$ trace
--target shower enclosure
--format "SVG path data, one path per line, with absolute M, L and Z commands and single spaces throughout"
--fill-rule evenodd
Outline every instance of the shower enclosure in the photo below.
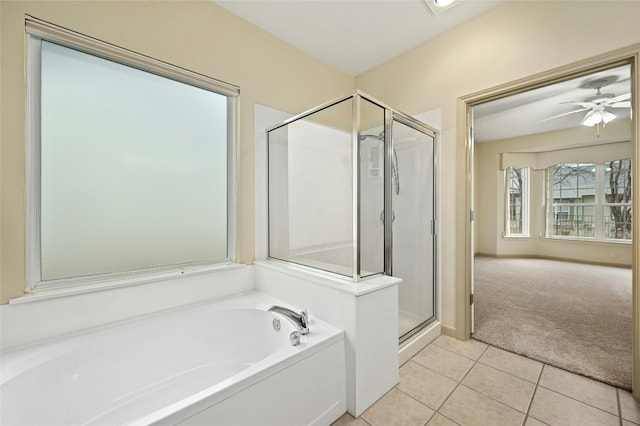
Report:
M 392 275 L 403 279 L 399 287 L 400 339 L 406 339 L 436 318 L 435 155 L 437 132 L 424 124 L 360 92 L 338 99 L 292 118 L 268 130 L 268 205 L 269 257 L 344 276 L 355 282 L 382 274 Z

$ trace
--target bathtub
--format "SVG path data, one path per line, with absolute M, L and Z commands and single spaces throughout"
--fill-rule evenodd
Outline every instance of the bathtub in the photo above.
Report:
M 329 424 L 346 411 L 344 333 L 310 315 L 309 332 L 297 346 L 291 346 L 289 336 L 295 329 L 293 324 L 277 314 L 266 312 L 269 305 L 288 305 L 259 292 L 249 293 L 133 319 L 34 344 L 6 349 L 1 353 L 0 422 L 3 426 L 24 425 L 171 425 L 280 425 Z M 277 317 L 280 321 L 280 331 L 276 330 L 272 322 Z

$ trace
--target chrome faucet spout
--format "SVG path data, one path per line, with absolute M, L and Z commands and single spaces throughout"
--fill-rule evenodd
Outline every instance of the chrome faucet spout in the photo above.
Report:
M 304 309 L 299 313 L 287 308 L 280 306 L 272 306 L 268 308 L 268 312 L 273 312 L 281 315 L 288 319 L 296 326 L 298 330 L 301 334 L 305 335 L 309 333 L 308 322 L 308 314 L 306 309 Z

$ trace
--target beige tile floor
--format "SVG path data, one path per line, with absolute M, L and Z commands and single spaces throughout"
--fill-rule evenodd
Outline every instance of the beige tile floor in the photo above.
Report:
M 629 426 L 640 425 L 640 404 L 636 403 L 628 392 L 473 340 L 462 342 L 446 336 L 442 335 L 400 368 L 400 383 L 355 420 L 348 412 L 332 426 L 391 426 L 398 425 L 457 426 L 508 426 L 512 425 L 541 426 L 573 425 L 580 426 Z

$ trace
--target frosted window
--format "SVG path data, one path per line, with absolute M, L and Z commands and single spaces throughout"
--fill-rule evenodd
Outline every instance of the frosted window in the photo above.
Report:
M 227 257 L 227 97 L 219 94 L 57 45 L 43 41 L 41 63 L 41 275 L 42 281 L 216 260 Z

